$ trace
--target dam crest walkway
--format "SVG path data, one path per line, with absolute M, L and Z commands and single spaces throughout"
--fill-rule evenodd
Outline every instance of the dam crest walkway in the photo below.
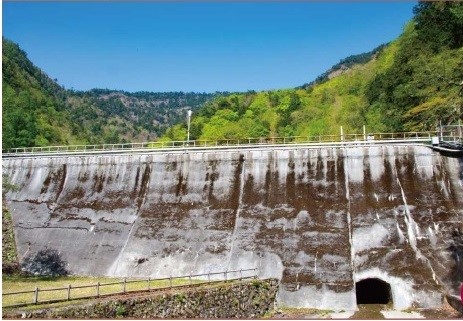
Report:
M 29 158 L 46 157 L 115 155 L 134 154 L 181 153 L 227 151 L 233 152 L 247 150 L 297 149 L 302 148 L 308 149 L 321 148 L 337 148 L 364 147 L 379 145 L 414 145 L 431 146 L 433 139 L 451 141 L 460 138 L 451 136 L 443 136 L 442 132 L 432 131 L 425 132 L 372 133 L 366 134 L 329 135 L 306 137 L 301 136 L 236 139 L 206 140 L 172 141 L 161 141 L 137 143 L 111 144 L 85 145 L 72 145 L 54 146 L 13 148 L 2 152 L 2 159 L 15 158 Z

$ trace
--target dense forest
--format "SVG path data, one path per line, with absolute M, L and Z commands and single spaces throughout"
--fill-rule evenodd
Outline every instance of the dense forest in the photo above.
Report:
M 211 94 L 203 93 L 163 92 L 159 93 L 153 92 L 138 92 L 132 93 L 103 89 L 94 89 L 89 91 L 68 91 L 66 98 L 66 105 L 71 114 L 72 121 L 83 125 L 88 137 L 87 141 L 91 143 L 117 143 L 151 141 L 157 139 L 168 128 L 174 124 L 186 121 L 187 110 L 196 111 L 206 102 L 219 95 L 223 95 L 228 93 L 215 93 Z
M 76 91 L 64 89 L 32 63 L 18 45 L 9 40 L 2 38 L 2 63 L 3 67 L 2 80 L 3 97 L 2 104 L 2 148 L 75 144 L 89 144 L 135 142 L 154 140 L 165 132 L 167 128 L 186 119 L 186 111 L 190 109 L 196 111 L 206 102 L 219 95 L 225 95 L 229 93 L 203 93 L 163 92 L 159 93 L 149 92 L 140 92 L 132 93 L 103 89 L 96 89 L 88 91 Z
M 420 2 L 414 9 L 414 18 L 405 28 L 402 35 L 390 43 L 379 47 L 368 53 L 348 57 L 312 82 L 293 89 L 253 92 L 218 97 L 204 106 L 191 122 L 191 139 L 213 139 L 270 136 L 307 136 L 339 133 L 341 125 L 346 133 L 361 133 L 364 124 L 369 132 L 435 130 L 439 123 L 447 124 L 454 123 L 463 118 L 462 98 L 463 74 L 463 2 Z M 164 139 L 180 139 L 186 136 L 186 124 L 178 124 L 167 131 Z
M 444 124 L 456 123 L 463 118 L 463 2 L 419 2 L 414 9 L 414 18 L 404 29 L 402 35 L 392 42 L 380 46 L 367 53 L 347 57 L 311 82 L 296 88 L 257 92 L 237 93 L 158 93 L 142 92 L 134 93 L 98 89 L 82 92 L 66 90 L 32 64 L 18 46 L 3 38 L 3 147 L 83 143 L 109 143 L 153 140 L 163 134 L 162 140 L 185 140 L 187 135 L 186 109 L 194 109 L 190 133 L 192 139 L 211 139 L 274 136 L 306 136 L 338 133 L 341 125 L 347 133 L 360 133 L 364 124 L 369 132 L 434 130 L 440 122 Z

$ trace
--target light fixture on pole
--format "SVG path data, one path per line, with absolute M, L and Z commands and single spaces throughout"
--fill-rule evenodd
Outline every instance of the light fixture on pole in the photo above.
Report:
M 188 110 L 187 115 L 188 115 L 187 126 L 188 127 L 187 132 L 187 146 L 189 146 L 190 134 L 190 122 L 192 111 L 190 110 Z

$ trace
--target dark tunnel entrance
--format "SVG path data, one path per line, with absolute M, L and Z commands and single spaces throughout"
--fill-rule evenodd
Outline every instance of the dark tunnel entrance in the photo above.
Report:
M 356 283 L 356 292 L 357 304 L 387 304 L 392 301 L 391 290 L 390 284 L 379 279 L 373 278 L 369 278 Z

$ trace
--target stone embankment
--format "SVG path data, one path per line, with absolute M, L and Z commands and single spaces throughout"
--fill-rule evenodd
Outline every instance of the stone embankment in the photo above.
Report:
M 212 319 L 233 318 L 259 318 L 269 311 L 273 310 L 279 283 L 275 278 L 266 280 L 255 280 L 236 283 L 230 283 L 218 286 L 209 286 L 157 293 L 153 293 L 149 295 L 125 296 L 95 301 L 82 305 L 75 305 L 58 308 L 52 308 L 34 311 L 23 312 L 17 311 L 13 313 L 3 310 L 3 318 L 62 319 L 103 319 L 126 318 L 134 319 L 159 318 L 178 319 L 189 318 Z

